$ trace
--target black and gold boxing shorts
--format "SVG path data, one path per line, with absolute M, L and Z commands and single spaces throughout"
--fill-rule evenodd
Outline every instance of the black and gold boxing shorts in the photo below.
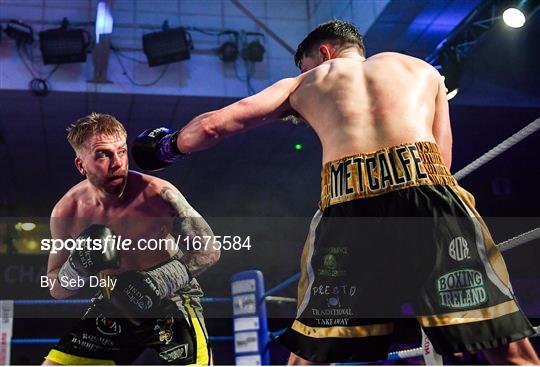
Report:
M 409 305 L 437 352 L 444 354 L 468 350 L 473 351 L 495 347 L 532 335 L 535 331 L 516 303 L 504 261 L 479 214 L 475 211 L 473 196 L 460 188 L 445 166 L 435 143 L 422 142 L 389 147 L 373 153 L 350 156 L 326 164 L 322 171 L 322 192 L 320 206 L 311 223 L 301 260 L 302 275 L 298 287 L 298 306 L 296 319 L 280 339 L 292 352 L 307 360 L 324 363 L 372 361 L 386 359 L 395 319 L 404 317 L 404 305 Z
M 146 348 L 153 349 L 158 357 L 162 364 L 189 365 L 209 365 L 211 360 L 207 334 L 202 315 L 202 309 L 197 297 L 191 297 L 184 294 L 180 294 L 163 301 L 159 311 L 159 317 L 143 319 L 141 324 L 136 326 L 127 319 L 119 317 L 117 312 L 109 302 L 102 296 L 95 299 L 82 318 L 49 352 L 45 359 L 63 365 L 131 365 Z

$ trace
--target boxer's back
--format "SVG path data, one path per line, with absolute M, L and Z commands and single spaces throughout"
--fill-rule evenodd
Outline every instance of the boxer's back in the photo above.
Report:
M 435 141 L 432 130 L 436 106 L 436 98 L 439 88 L 439 75 L 430 65 L 418 59 L 395 53 L 382 53 L 363 61 L 350 58 L 337 58 L 326 62 L 300 76 L 301 81 L 298 87 L 290 97 L 291 106 L 305 118 L 318 134 L 323 147 L 323 163 L 351 154 L 374 151 L 386 146 L 396 145 L 404 142 L 425 141 Z

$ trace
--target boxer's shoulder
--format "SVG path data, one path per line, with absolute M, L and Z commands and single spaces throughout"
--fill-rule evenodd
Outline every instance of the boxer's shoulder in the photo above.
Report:
M 77 184 L 68 190 L 58 201 L 55 205 L 52 212 L 51 217 L 72 217 L 76 214 L 78 205 L 82 199 L 83 202 L 85 199 L 87 181 L 86 180 Z
M 374 63 L 381 64 L 379 63 L 389 64 L 387 63 L 393 64 L 397 63 L 405 65 L 410 68 L 417 69 L 425 69 L 431 71 L 436 70 L 434 67 L 424 60 L 419 58 L 404 54 L 395 52 L 382 52 L 371 56 L 365 60 L 365 63 Z
M 153 176 L 137 172 L 131 172 L 130 170 L 130 175 L 134 174 L 134 178 L 139 182 L 140 192 L 141 195 L 147 203 L 151 202 L 155 205 L 167 205 L 165 201 L 164 202 L 164 197 L 167 192 L 180 192 L 173 184 L 166 180 Z M 131 177 L 130 181 L 134 181 Z

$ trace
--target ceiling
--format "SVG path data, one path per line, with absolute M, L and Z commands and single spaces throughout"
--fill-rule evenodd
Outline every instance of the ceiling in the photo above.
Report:
M 537 71 L 540 58 L 540 48 L 537 43 L 540 38 L 540 10 L 527 20 L 524 28 L 514 29 L 505 26 L 500 19 L 490 30 L 480 37 L 466 60 L 465 71 L 460 83 L 460 92 L 451 103 L 465 105 L 523 107 L 540 107 L 540 75 Z M 457 24 L 479 4 L 482 0 L 395 0 L 390 2 L 367 33 L 365 39 L 367 50 L 370 55 L 385 51 L 400 52 L 425 59 Z M 536 0 L 529 0 L 530 7 L 539 6 L 540 2 Z

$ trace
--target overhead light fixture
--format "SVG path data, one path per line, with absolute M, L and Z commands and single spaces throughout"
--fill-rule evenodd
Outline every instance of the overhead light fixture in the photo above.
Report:
M 192 44 L 190 35 L 186 32 L 185 28 L 181 27 L 169 29 L 167 20 L 163 25 L 163 29 L 164 30 L 143 35 L 143 49 L 148 61 L 149 67 L 157 66 L 190 59 L 190 49 Z
M 242 56 L 245 60 L 253 62 L 262 62 L 265 51 L 265 47 L 261 44 L 259 37 L 260 38 L 265 36 L 261 33 L 253 32 L 249 32 L 244 34 L 244 47 L 242 51 Z M 254 36 L 257 38 L 255 40 L 248 42 L 248 38 Z
M 233 62 L 237 60 L 239 54 L 238 39 L 238 32 L 234 31 L 226 31 L 219 34 L 218 38 L 218 42 L 221 42 L 221 36 L 228 36 L 229 40 L 222 43 L 218 50 L 218 54 L 220 59 L 224 62 Z
M 246 46 L 243 51 L 243 58 L 249 61 L 256 62 L 260 62 L 263 60 L 263 56 L 265 52 L 265 49 L 259 41 L 253 41 L 246 45 Z
M 32 44 L 34 40 L 33 35 L 33 30 L 31 26 L 24 23 L 24 22 L 17 20 L 10 20 L 7 25 L 5 31 L 6 35 L 11 38 L 15 40 L 19 44 Z
M 31 231 L 35 229 L 36 228 L 36 224 L 31 222 L 26 222 L 22 223 L 20 222 L 16 224 L 14 226 L 17 231 Z
M 113 17 L 111 11 L 110 5 L 104 1 L 100 1 L 97 6 L 96 18 L 95 29 L 95 35 L 96 43 L 99 43 L 101 35 L 110 34 L 113 32 L 113 22 L 114 24 Z
M 520 9 L 516 8 L 509 8 L 504 11 L 502 16 L 503 18 L 504 23 L 508 26 L 514 28 L 520 28 L 525 24 L 526 20 L 524 13 Z
M 239 53 L 238 47 L 236 43 L 229 41 L 227 41 L 222 44 L 219 49 L 219 53 L 220 59 L 224 62 L 233 62 L 237 60 Z
M 60 64 L 85 62 L 90 42 L 90 35 L 85 29 L 68 29 L 69 23 L 65 17 L 60 28 L 46 30 L 39 33 L 40 47 L 44 64 Z

